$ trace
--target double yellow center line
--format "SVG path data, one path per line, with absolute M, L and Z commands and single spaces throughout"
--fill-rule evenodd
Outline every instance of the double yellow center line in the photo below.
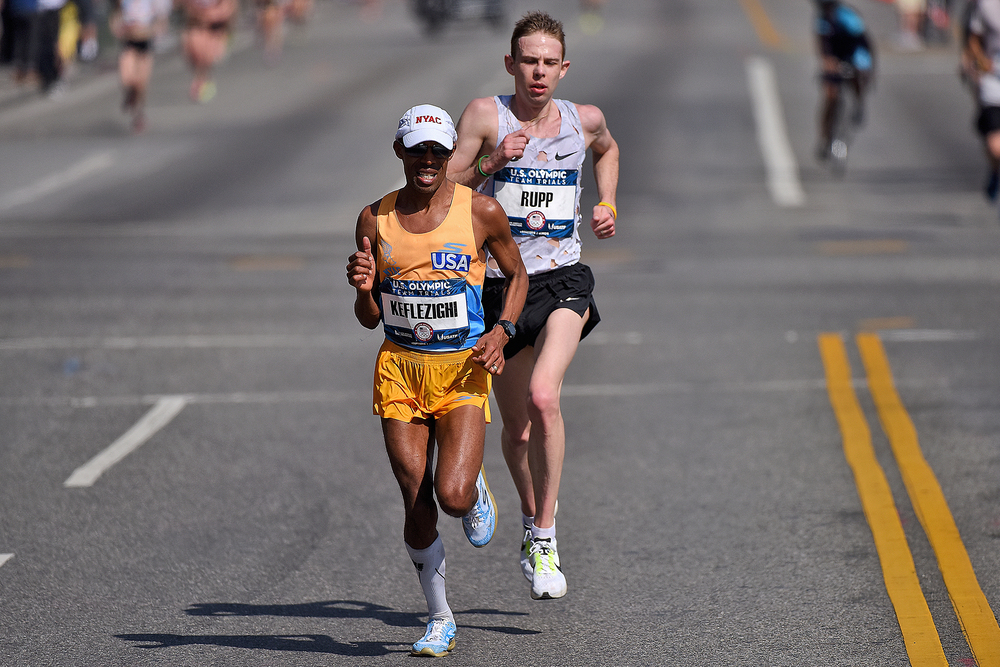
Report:
M 860 499 L 875 541 L 888 594 L 896 612 L 911 666 L 947 667 L 948 663 L 919 581 L 914 563 L 885 473 L 876 458 L 868 425 L 852 385 L 850 364 L 842 338 L 836 334 L 821 334 L 818 341 L 825 370 L 829 397 L 841 430 L 845 455 L 854 475 Z M 871 394 L 913 506 L 934 551 L 955 611 L 978 667 L 1000 667 L 1000 627 L 981 589 L 938 481 L 920 449 L 915 428 L 896 391 L 887 358 L 877 335 L 864 333 L 856 337 Z

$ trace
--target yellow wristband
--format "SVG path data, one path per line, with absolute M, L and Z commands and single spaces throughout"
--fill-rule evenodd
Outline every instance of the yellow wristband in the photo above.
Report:
M 614 205 L 604 201 L 598 203 L 599 206 L 604 206 L 610 209 L 615 220 L 617 219 L 617 211 Z

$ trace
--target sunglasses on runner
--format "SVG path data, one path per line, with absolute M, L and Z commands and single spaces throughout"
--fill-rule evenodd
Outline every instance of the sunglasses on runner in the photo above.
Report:
M 454 151 L 446 148 L 438 143 L 426 143 L 426 142 L 403 148 L 405 154 L 411 157 L 423 157 L 429 148 L 434 157 L 440 159 L 450 158 Z

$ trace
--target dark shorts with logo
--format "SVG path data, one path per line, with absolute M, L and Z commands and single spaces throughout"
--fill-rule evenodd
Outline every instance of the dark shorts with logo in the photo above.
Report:
M 583 264 L 578 263 L 529 277 L 529 287 L 524 307 L 516 325 L 517 331 L 515 336 L 504 348 L 504 357 L 510 359 L 525 347 L 534 345 L 550 314 L 559 308 L 567 308 L 582 316 L 589 310 L 589 318 L 582 329 L 581 340 L 585 338 L 601 320 L 593 296 L 595 282 L 591 269 Z M 483 305 L 485 318 L 485 331 L 490 331 L 496 325 L 502 311 L 504 278 L 486 278 L 483 289 Z
M 996 131 L 1000 130 L 1000 107 L 994 106 L 986 106 L 981 108 L 976 121 L 976 126 L 979 133 L 984 137 Z

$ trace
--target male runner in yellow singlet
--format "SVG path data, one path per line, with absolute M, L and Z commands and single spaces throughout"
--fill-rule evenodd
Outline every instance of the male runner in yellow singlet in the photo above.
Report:
M 437 529 L 437 502 L 446 514 L 462 518 L 465 532 L 473 546 L 482 547 L 492 539 L 497 512 L 482 470 L 491 377 L 504 371 L 503 347 L 509 339 L 503 324 L 485 331 L 481 298 L 487 248 L 505 277 L 506 299 L 501 318 L 512 328 L 520 313 L 527 288 L 527 276 L 502 208 L 495 200 L 445 178 L 456 139 L 454 123 L 446 111 L 428 104 L 410 108 L 400 121 L 393 148 L 403 164 L 405 186 L 365 208 L 359 215 L 356 231 L 357 251 L 351 256 L 347 270 L 349 282 L 356 290 L 354 313 L 361 324 L 372 329 L 382 322 L 386 338 L 376 360 L 373 406 L 380 418 L 388 456 L 404 500 L 404 543 L 418 574 L 428 605 L 429 621 L 425 635 L 412 646 L 414 655 L 444 656 L 455 646 L 456 625 L 445 595 L 445 550 Z M 433 467 L 435 441 L 439 447 L 436 471 Z

